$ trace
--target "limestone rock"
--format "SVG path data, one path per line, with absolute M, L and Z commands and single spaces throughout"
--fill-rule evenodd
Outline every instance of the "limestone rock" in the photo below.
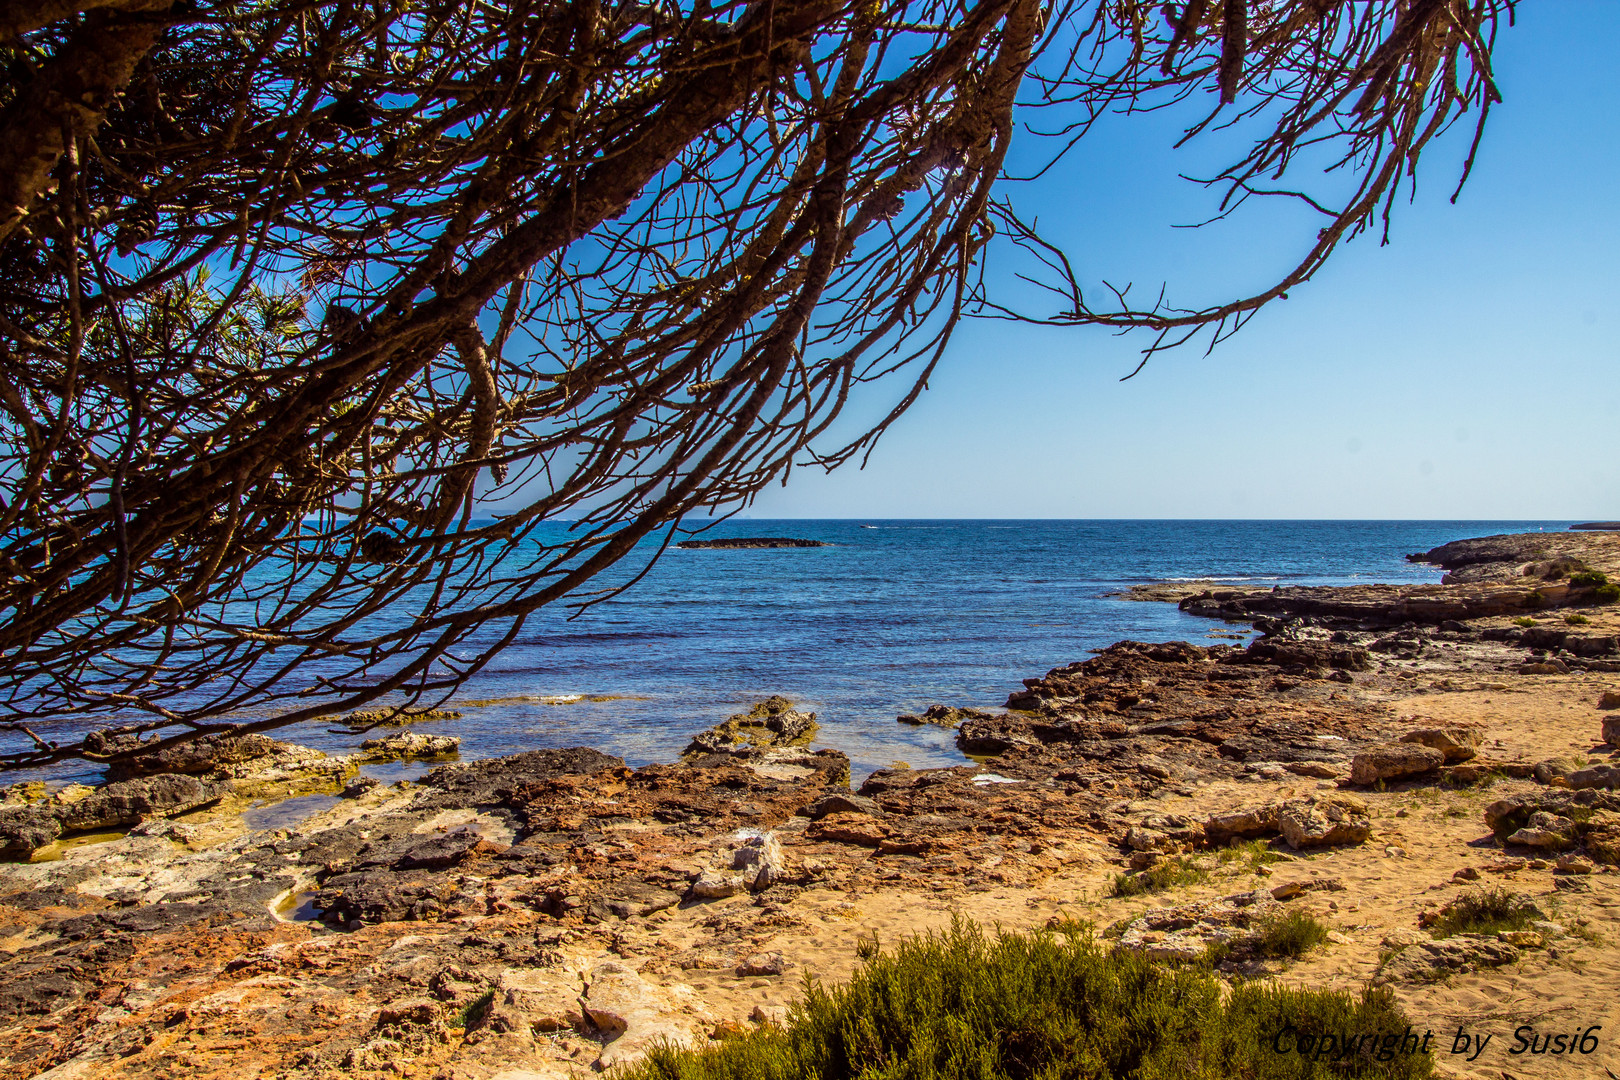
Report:
M 1620 709 L 1620 691 L 1612 690 L 1606 690 L 1600 695 L 1597 707 L 1600 709 Z
M 757 892 L 781 881 L 785 873 L 786 863 L 781 843 L 773 833 L 768 832 L 748 839 L 733 852 L 733 869 L 741 872 L 750 889 Z
M 1611 790 L 1620 789 L 1620 765 L 1599 765 L 1572 771 L 1565 778 L 1571 789 L 1598 789 Z
M 223 785 L 182 774 L 159 774 L 106 785 L 93 794 L 59 809 L 57 816 L 64 830 L 89 830 L 115 828 L 136 824 L 148 817 L 165 817 L 181 814 L 217 801 L 226 793 Z
M 683 897 L 680 893 L 643 882 L 626 881 L 613 886 L 605 901 L 608 911 L 619 918 L 644 917 L 677 906 Z
M 1297 775 L 1337 781 L 1345 775 L 1343 769 L 1331 763 L 1322 761 L 1299 761 L 1283 763 L 1286 771 Z
M 519 790 L 549 783 L 560 777 L 582 775 L 624 766 L 624 760 L 587 748 L 530 751 L 505 757 L 447 764 L 434 769 L 420 780 L 426 790 L 415 801 L 422 808 L 461 808 L 498 804 L 509 801 Z
M 1441 751 L 1447 764 L 1469 760 L 1475 757 L 1483 740 L 1483 734 L 1478 728 L 1460 725 L 1449 725 L 1441 727 L 1414 730 L 1402 736 L 1400 742 L 1426 746 Z
M 1388 961 L 1373 980 L 1374 984 L 1411 981 L 1428 981 L 1517 962 L 1523 956 L 1518 948 L 1492 937 L 1465 935 L 1437 941 L 1423 941 L 1406 946 Z
M 1279 812 L 1279 826 L 1284 839 L 1292 849 L 1347 844 L 1360 844 L 1371 834 L 1371 825 L 1364 803 L 1344 796 L 1326 796 L 1285 804 Z
M 1506 838 L 1506 843 L 1553 850 L 1564 848 L 1573 843 L 1574 822 L 1568 818 L 1538 810 L 1531 814 L 1525 827 L 1516 831 Z
M 1140 950 L 1152 958 L 1175 960 L 1197 960 L 1213 945 L 1225 945 L 1238 952 L 1258 939 L 1260 928 L 1284 909 L 1268 890 L 1260 889 L 1250 893 L 1240 893 L 1217 900 L 1203 901 L 1173 907 L 1150 909 L 1127 924 L 1119 940 L 1119 947 Z
M 1601 724 L 1601 740 L 1611 748 L 1620 749 L 1620 715 L 1603 717 Z M 1611 695 L 1605 694 L 1605 700 Z
M 346 786 L 340 793 L 343 798 L 358 798 L 381 786 L 381 781 L 375 777 L 369 776 L 358 776 Z
M 584 1015 L 597 1029 L 607 1032 L 625 1032 L 640 1015 L 659 1011 L 661 1003 L 657 989 L 647 982 L 634 970 L 619 962 L 607 961 L 594 966 L 587 975 L 585 992 L 580 1001 Z
M 43 807 L 31 806 L 0 807 L 0 857 L 25 859 L 60 836 L 62 827 L 56 816 Z
M 865 814 L 841 812 L 831 814 L 814 823 L 805 831 L 807 839 L 875 847 L 892 832 L 890 826 Z
M 460 744 L 459 737 L 426 734 L 404 731 L 390 734 L 381 738 L 362 741 L 360 748 L 365 759 L 375 761 L 416 760 L 446 757 L 458 752 Z
M 697 899 L 719 899 L 732 896 L 747 890 L 749 885 L 748 879 L 740 874 L 725 874 L 714 871 L 706 871 L 692 882 L 688 894 Z
M 774 976 L 781 975 L 793 965 L 781 952 L 763 952 L 750 955 L 738 965 L 736 971 L 739 976 Z
M 902 714 L 896 718 L 898 723 L 909 724 L 914 726 L 931 725 L 954 728 L 966 720 L 977 719 L 992 719 L 992 714 L 973 708 L 954 707 L 936 704 L 930 706 L 920 714 Z
M 1159 852 L 1152 850 L 1140 850 L 1132 852 L 1128 858 L 1128 866 L 1131 871 L 1139 872 L 1147 869 L 1158 863 L 1161 857 Z
M 1581 855 L 1574 853 L 1567 853 L 1560 856 L 1556 863 L 1556 870 L 1563 873 L 1576 874 L 1591 874 L 1596 868 L 1591 860 Z
M 275 753 L 288 745 L 260 734 L 229 736 L 215 734 L 114 763 L 108 770 L 109 778 L 115 780 L 166 773 L 195 774 L 211 773 L 224 766 L 248 761 Z
M 593 1066 L 602 1071 L 628 1063 L 658 1044 L 689 1045 L 698 1042 L 700 1024 L 687 1011 L 677 991 L 685 989 L 690 997 L 690 988 L 666 989 L 654 986 L 624 964 L 608 961 L 596 965 L 586 976 L 586 989 L 580 1000 L 584 1015 L 595 1027 L 613 1037 Z
M 798 712 L 787 699 L 774 695 L 766 700 L 755 704 L 748 712 L 735 715 L 694 737 L 682 755 L 724 754 L 742 757 L 772 748 L 804 745 L 812 739 L 818 729 L 816 714 Z
M 1581 768 L 1581 763 L 1568 754 L 1549 758 L 1535 764 L 1531 770 L 1532 777 L 1541 783 L 1551 785 L 1567 782 L 1567 777 Z
M 558 1031 L 583 1024 L 583 1014 L 579 1004 L 577 986 L 557 974 L 533 969 L 506 969 L 497 977 L 496 990 L 504 1005 L 526 1016 L 532 1029 L 540 1031 Z
M 815 821 L 834 813 L 844 813 L 867 814 L 877 816 L 883 813 L 881 806 L 874 800 L 861 795 L 839 792 L 834 792 L 820 797 L 799 812 Z
M 786 1027 L 789 1016 L 789 1009 L 783 1005 L 755 1005 L 750 1015 L 750 1019 L 762 1025 Z
M 1180 845 L 1167 834 L 1154 830 L 1138 826 L 1130 828 L 1125 839 L 1126 846 L 1137 852 L 1151 851 L 1168 853 L 1180 850 Z
M 1408 743 L 1396 743 L 1372 748 L 1356 755 L 1351 763 L 1351 781 L 1361 785 L 1371 785 L 1378 781 L 1432 772 L 1445 763 L 1446 757 L 1441 751 L 1427 746 Z
M 480 896 L 464 890 L 455 877 L 440 871 L 367 871 L 333 875 L 325 880 L 314 901 L 325 922 L 338 926 L 400 921 L 437 921 L 474 913 L 483 907 Z
M 1278 808 L 1274 803 L 1262 806 L 1244 808 L 1214 815 L 1205 822 L 1204 828 L 1207 838 L 1213 843 L 1222 844 L 1232 839 L 1247 839 L 1279 832 Z

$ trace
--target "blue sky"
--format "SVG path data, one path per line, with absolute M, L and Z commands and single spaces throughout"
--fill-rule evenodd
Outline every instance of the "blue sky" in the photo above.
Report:
M 753 517 L 1143 517 L 1553 519 L 1620 518 L 1620 269 L 1620 212 L 1615 207 L 1620 89 L 1608 51 L 1620 34 L 1620 4 L 1609 0 L 1527 0 L 1499 41 L 1495 65 L 1505 101 L 1495 109 L 1473 177 L 1455 206 L 1448 203 L 1469 132 L 1460 126 L 1425 160 L 1416 202 L 1398 204 L 1390 246 L 1367 234 L 1339 250 L 1324 270 L 1207 357 L 1200 347 L 1157 358 L 1136 378 L 1123 383 L 1145 341 L 1104 332 L 977 322 L 960 332 L 929 390 L 881 442 L 865 470 L 796 470 L 786 487 L 768 490 L 747 513 Z M 1284 271 L 1304 251 L 1314 226 L 1288 206 L 1262 207 L 1203 231 L 1173 228 L 1207 216 L 1213 196 L 1176 175 L 1208 168 L 1214 146 L 1172 151 L 1180 126 L 1169 116 L 1130 117 L 1095 133 L 1054 179 L 1017 195 L 1094 280 L 1100 276 L 1197 304 L 1238 293 Z

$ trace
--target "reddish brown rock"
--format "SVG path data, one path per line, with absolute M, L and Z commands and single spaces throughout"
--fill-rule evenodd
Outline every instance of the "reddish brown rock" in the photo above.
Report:
M 1444 755 L 1445 763 L 1450 764 L 1470 760 L 1476 756 L 1483 739 L 1482 733 L 1478 728 L 1460 725 L 1451 725 L 1446 727 L 1428 728 L 1411 731 L 1401 737 L 1400 742 L 1423 745 L 1438 750 Z
M 1351 781 L 1361 785 L 1371 785 L 1381 780 L 1396 779 L 1433 772 L 1445 763 L 1445 756 L 1441 751 L 1425 746 L 1408 743 L 1395 743 L 1368 749 L 1356 755 L 1351 764 Z

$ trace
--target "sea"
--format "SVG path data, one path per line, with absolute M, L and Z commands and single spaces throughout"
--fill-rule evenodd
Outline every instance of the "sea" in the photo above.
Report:
M 421 725 L 417 730 L 460 736 L 463 760 L 543 748 L 588 746 L 622 757 L 631 765 L 675 760 L 695 733 L 772 694 L 786 697 L 820 720 L 815 745 L 848 753 L 855 779 L 900 761 L 916 769 L 964 763 L 948 729 L 898 724 L 896 717 L 937 703 L 995 709 L 1023 682 L 1123 639 L 1242 643 L 1250 628 L 1183 615 L 1173 604 L 1122 600 L 1116 595 L 1136 584 L 1206 578 L 1243 584 L 1296 585 L 1439 582 L 1440 569 L 1404 558 L 1458 538 L 1540 530 L 1564 531 L 1570 522 L 1526 521 L 1038 520 L 733 520 L 716 524 L 701 537 L 789 537 L 823 541 L 828 547 L 762 549 L 669 549 L 628 592 L 579 612 L 561 607 L 533 616 L 520 638 L 446 703 L 463 716 Z M 338 754 L 355 748 L 359 737 L 326 721 L 281 730 L 276 736 Z M 392 763 L 365 770 L 387 781 L 412 778 L 428 766 Z M 76 766 L 52 771 L 52 780 L 95 780 Z

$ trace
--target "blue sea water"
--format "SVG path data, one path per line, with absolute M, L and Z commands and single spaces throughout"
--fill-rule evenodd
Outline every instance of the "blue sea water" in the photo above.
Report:
M 1522 521 L 730 520 L 703 537 L 790 536 L 829 542 L 819 549 L 669 550 L 636 587 L 571 619 L 563 607 L 533 617 L 518 640 L 451 700 L 465 716 L 421 729 L 462 736 L 462 758 L 479 758 L 545 747 L 592 746 L 638 764 L 675 759 L 694 733 L 772 693 L 786 696 L 821 718 L 817 743 L 849 753 L 857 777 L 900 760 L 918 768 L 962 763 L 948 730 L 896 724 L 895 716 L 937 703 L 997 708 L 1024 680 L 1122 639 L 1214 641 L 1247 629 L 1183 615 L 1171 604 L 1122 601 L 1108 596 L 1137 583 L 1208 577 L 1252 584 L 1323 584 L 1439 581 L 1440 569 L 1403 558 L 1451 540 L 1506 532 L 1566 530 L 1568 522 Z M 354 747 L 357 737 L 317 723 L 283 730 L 277 736 L 337 753 Z M 420 765 L 372 770 L 387 780 L 415 774 Z
M 1567 529 L 1568 522 L 1441 522 L 1104 520 L 958 521 L 731 520 L 703 537 L 786 536 L 826 541 L 830 548 L 670 550 L 635 588 L 570 620 L 561 608 L 532 620 L 519 640 L 458 695 L 464 719 L 423 729 L 461 735 L 464 759 L 545 747 L 590 745 L 636 764 L 674 759 L 694 733 L 769 694 L 780 694 L 817 713 L 822 726 L 817 743 L 849 753 L 856 777 L 899 760 L 918 768 L 962 763 L 948 730 L 896 724 L 896 715 L 939 703 L 996 708 L 1028 678 L 1125 638 L 1216 643 L 1211 634 L 1247 630 L 1183 615 L 1172 604 L 1123 601 L 1108 595 L 1138 583 L 1204 577 L 1263 584 L 1337 584 L 1439 581 L 1440 569 L 1403 558 L 1454 539 L 1508 532 Z M 282 736 L 337 751 L 351 739 L 312 725 Z

